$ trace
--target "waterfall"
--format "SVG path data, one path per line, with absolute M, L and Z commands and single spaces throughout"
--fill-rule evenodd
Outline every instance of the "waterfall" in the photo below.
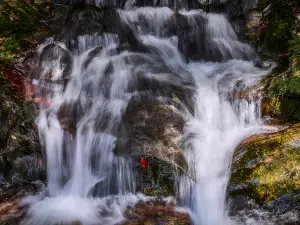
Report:
M 186 122 L 182 144 L 188 164 L 187 176 L 178 177 L 177 192 L 180 204 L 190 209 L 194 223 L 198 225 L 225 225 L 233 223 L 226 213 L 226 187 L 229 176 L 231 157 L 234 149 L 242 139 L 252 134 L 260 132 L 262 128 L 259 99 L 250 95 L 246 98 L 240 97 L 239 93 L 245 93 L 265 75 L 269 73 L 271 68 L 262 68 L 256 66 L 259 59 L 252 47 L 239 41 L 225 15 L 211 14 L 198 10 L 173 12 L 170 8 L 133 7 L 137 1 L 127 1 L 125 5 L 126 10 L 115 10 L 122 31 L 113 32 L 107 31 L 81 35 L 68 42 L 50 38 L 40 47 L 37 68 L 33 73 L 33 83 L 37 85 L 40 102 L 40 110 L 37 120 L 41 142 L 44 148 L 47 168 L 47 187 L 40 195 L 27 198 L 23 203 L 28 205 L 28 210 L 22 224 L 27 225 L 51 224 L 80 222 L 87 225 L 100 224 L 116 224 L 124 219 L 122 214 L 127 206 L 138 202 L 142 197 L 136 193 L 136 182 L 130 157 L 116 156 L 113 151 L 118 140 L 124 114 L 131 100 L 139 96 L 145 96 L 166 104 L 172 104 L 168 100 L 173 94 L 169 87 L 176 88 L 192 93 L 189 100 L 180 99 L 180 113 Z M 146 80 L 149 86 L 141 90 L 141 83 Z M 159 1 L 161 5 L 172 1 Z M 189 1 L 177 1 L 184 4 Z M 123 44 L 125 38 L 127 44 Z

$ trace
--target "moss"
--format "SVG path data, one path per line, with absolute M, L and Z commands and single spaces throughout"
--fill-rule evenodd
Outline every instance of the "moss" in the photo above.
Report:
M 20 49 L 20 43 L 14 38 L 0 38 L 0 63 L 7 65 L 8 64 L 17 56 L 17 53 Z
M 247 186 L 246 190 L 233 192 L 232 194 L 242 194 L 239 192 L 247 193 L 252 198 L 261 203 L 268 202 L 277 198 L 284 193 L 291 193 L 299 189 L 300 185 L 300 124 L 296 124 L 288 129 L 271 134 L 254 136 L 242 143 L 235 153 L 235 160 L 233 164 L 233 171 L 231 179 L 231 184 L 236 185 L 240 185 L 242 184 Z

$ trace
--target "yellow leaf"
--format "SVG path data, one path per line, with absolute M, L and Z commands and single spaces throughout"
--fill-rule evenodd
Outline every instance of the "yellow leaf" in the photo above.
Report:
M 172 100 L 172 101 L 176 102 L 180 100 L 178 97 L 174 97 Z
M 11 138 L 14 140 L 18 139 L 17 138 L 16 136 L 12 135 L 11 134 Z

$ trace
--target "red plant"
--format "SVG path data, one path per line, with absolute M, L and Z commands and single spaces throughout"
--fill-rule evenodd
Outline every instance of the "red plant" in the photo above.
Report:
M 269 25 L 267 24 L 269 23 L 266 23 L 262 25 L 263 30 L 264 29 L 267 29 Z
M 17 73 L 17 72 L 12 69 L 6 68 L 2 70 L 5 74 L 6 78 L 12 85 L 10 85 L 10 89 L 18 93 L 19 94 L 23 94 L 24 84 L 24 78 L 18 74 Z
M 141 162 L 141 167 L 144 169 L 146 169 L 147 163 L 144 157 L 142 157 Z

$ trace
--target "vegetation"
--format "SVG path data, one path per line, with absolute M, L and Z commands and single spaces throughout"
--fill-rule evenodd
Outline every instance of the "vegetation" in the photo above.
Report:
M 4 0 L 0 5 L 0 64 L 5 65 L 11 64 L 21 51 L 29 44 L 36 44 L 34 36 L 38 30 L 41 31 L 42 24 L 41 20 L 46 17 L 49 11 L 49 5 L 48 1 L 44 0 L 37 1 L 17 0 Z
M 290 60 L 289 69 L 273 80 L 271 84 L 271 88 L 273 89 L 273 94 L 282 96 L 283 95 L 296 96 L 300 95 L 300 34 L 296 35 L 294 35 L 294 39 L 291 41 L 290 46 Z
M 1 126 L 0 131 L 1 135 L 0 142 L 0 158 L 10 165 L 16 158 L 29 151 L 35 150 L 38 145 L 35 139 L 36 137 L 33 128 L 33 119 L 32 117 L 34 108 L 32 103 L 24 101 L 22 94 L 22 90 L 23 78 L 21 72 L 14 68 L 13 65 L 17 58 L 21 56 L 22 52 L 30 48 L 35 47 L 36 43 L 36 39 L 43 31 L 44 27 L 41 21 L 47 16 L 49 3 L 45 0 L 36 1 L 16 0 L 5 0 L 0 2 L 0 91 L 0 100 L 2 104 L 0 108 L 0 120 Z M 7 166 L 9 169 L 11 166 Z
M 266 28 L 262 34 L 262 38 L 264 42 L 266 48 L 273 53 L 277 53 L 282 54 L 287 52 L 289 48 L 289 40 L 293 39 L 292 31 L 295 24 L 295 19 L 294 10 L 297 4 L 297 1 L 275 0 L 270 1 L 261 1 L 261 6 L 265 7 L 269 4 L 271 4 L 270 13 L 266 15 L 265 22 L 265 26 Z
M 236 153 L 236 155 L 241 155 L 240 159 L 235 156 L 235 160 L 233 164 L 233 171 L 231 181 L 233 185 L 247 187 L 242 190 L 237 190 L 234 194 L 246 193 L 255 200 L 260 203 L 268 202 L 277 198 L 286 193 L 292 193 L 299 189 L 300 183 L 300 141 L 299 136 L 300 128 L 300 124 L 297 124 L 287 129 L 273 134 L 253 136 L 241 144 Z
M 254 199 L 261 204 L 270 202 L 278 198 L 287 193 L 294 193 L 299 190 L 300 182 L 300 153 L 300 124 L 298 123 L 284 130 L 271 134 L 264 134 L 252 137 L 243 142 L 236 151 L 233 164 L 231 182 L 233 188 L 231 194 L 244 194 Z M 298 2 L 293 0 L 289 1 L 283 0 L 260 0 L 261 12 L 270 4 L 270 11 L 264 18 L 263 27 L 260 34 L 260 44 L 271 59 L 277 61 L 278 65 L 277 69 L 271 77 L 267 78 L 264 82 L 266 88 L 267 98 L 264 107 L 266 112 L 293 123 L 300 119 L 300 43 L 299 22 L 298 18 L 300 14 Z
M 266 106 L 273 109 L 273 114 L 277 114 L 283 116 L 288 119 L 296 120 L 300 120 L 300 108 L 298 107 L 300 100 L 300 34 L 298 30 L 299 22 L 297 16 L 300 16 L 299 6 L 297 1 L 276 0 L 271 2 L 271 10 L 265 20 L 265 25 L 266 29 L 261 33 L 261 39 L 265 48 L 272 56 L 271 58 L 276 60 L 278 63 L 278 69 L 273 77 L 265 82 L 267 86 L 269 102 L 273 107 Z M 270 3 L 269 1 L 262 1 L 265 5 Z
M 24 100 L 21 96 L 22 88 L 22 77 L 16 69 L 11 69 L 13 64 L 23 51 L 24 51 L 29 47 L 35 47 L 31 45 L 37 45 L 36 38 L 43 30 L 43 25 L 41 21 L 46 17 L 49 11 L 48 7 L 49 5 L 47 0 L 32 1 L 22 0 L 5 0 L 0 2 L 0 81 L 0 101 L 4 103 L 0 109 L 0 114 L 4 117 L 8 117 L 9 112 L 21 112 L 25 114 L 22 110 L 25 110 L 25 104 Z M 8 118 L 11 124 L 12 119 Z
M 278 114 L 287 118 L 294 120 L 300 120 L 300 110 L 299 106 L 300 98 L 300 56 L 299 58 L 300 50 L 300 34 L 295 34 L 294 39 L 290 41 L 289 62 L 289 66 L 275 76 L 271 78 L 268 82 L 268 96 L 272 105 L 274 110 L 273 113 Z

